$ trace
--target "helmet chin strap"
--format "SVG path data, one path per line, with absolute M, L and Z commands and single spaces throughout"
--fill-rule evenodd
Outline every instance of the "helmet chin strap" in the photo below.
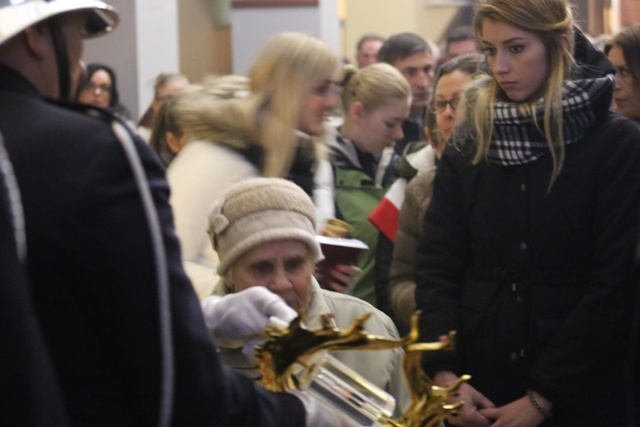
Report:
M 69 57 L 65 38 L 64 37 L 58 17 L 54 17 L 48 20 L 48 25 L 54 49 L 58 71 L 59 99 L 64 100 L 72 100 L 74 94 L 71 94 L 71 81 Z

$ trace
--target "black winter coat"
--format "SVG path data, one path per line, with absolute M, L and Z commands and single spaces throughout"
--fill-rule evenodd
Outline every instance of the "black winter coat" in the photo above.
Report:
M 0 342 L 3 348 L 0 358 L 0 420 L 3 425 L 21 427 L 63 427 L 68 425 L 61 393 L 36 316 L 23 262 L 25 248 L 22 209 L 11 165 L 8 161 L 0 134 Z
M 532 163 L 516 167 L 490 165 L 485 162 L 473 167 L 468 158 L 451 146 L 447 148 L 440 162 L 434 185 L 433 199 L 425 217 L 423 238 L 418 249 L 417 308 L 423 310 L 420 326 L 423 340 L 431 341 L 451 330 L 459 331 L 456 352 L 429 354 L 424 360 L 425 369 L 431 374 L 443 370 L 472 374 L 471 384 L 499 407 L 523 396 L 527 388 L 534 389 L 554 402 L 554 417 L 545 422 L 543 426 L 607 426 L 622 425 L 619 413 L 624 407 L 622 371 L 633 299 L 638 283 L 634 255 L 639 232 L 640 192 L 640 130 L 634 122 L 611 113 L 605 113 L 601 120 L 587 137 L 566 147 L 566 157 L 562 172 L 549 192 L 548 188 L 552 164 L 548 155 Z
M 157 294 L 152 244 L 139 193 L 123 149 L 114 136 L 109 118 L 92 117 L 43 101 L 23 78 L 6 68 L 0 68 L 0 125 L 23 199 L 27 233 L 29 279 L 32 285 L 36 309 L 61 387 L 72 424 L 82 426 L 154 426 L 158 421 L 161 377 L 160 333 Z M 299 400 L 291 395 L 275 395 L 258 388 L 249 379 L 222 368 L 209 336 L 196 295 L 182 268 L 179 245 L 173 229 L 172 213 L 168 201 L 169 191 L 162 166 L 147 145 L 136 137 L 135 148 L 141 160 L 160 224 L 168 266 L 172 348 L 175 356 L 173 426 L 291 426 L 304 424 L 304 410 Z

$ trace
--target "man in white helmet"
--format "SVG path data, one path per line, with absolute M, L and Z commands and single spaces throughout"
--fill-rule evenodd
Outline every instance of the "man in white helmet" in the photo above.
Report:
M 111 31 L 119 19 L 113 7 L 96 0 L 0 0 L 0 129 L 22 198 L 26 228 L 27 266 L 34 307 L 51 357 L 71 426 L 305 426 L 339 425 L 334 418 L 313 417 L 313 401 L 304 397 L 305 403 L 293 395 L 268 393 L 248 380 L 221 367 L 198 301 L 182 267 L 162 166 L 148 147 L 104 111 L 59 101 L 76 90 L 84 39 Z M 261 290 L 224 298 L 226 303 L 207 307 L 208 320 L 218 336 L 242 342 L 262 333 L 270 315 L 289 321 L 296 315 L 279 297 Z M 0 384 L 0 393 L 10 393 L 12 385 Z M 9 425 L 32 425 L 26 417 Z M 14 262 L 4 250 L 0 255 L 3 261 Z M 3 346 L 3 358 L 14 349 Z M 46 375 L 34 379 L 46 382 Z

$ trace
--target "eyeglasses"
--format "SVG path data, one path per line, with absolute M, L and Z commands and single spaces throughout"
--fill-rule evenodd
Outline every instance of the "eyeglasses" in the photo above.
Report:
M 460 97 L 456 96 L 449 100 L 435 100 L 430 108 L 433 113 L 438 114 L 443 114 L 446 110 L 447 106 L 450 106 L 453 112 L 455 112 L 460 101 Z
M 91 82 L 89 82 L 83 87 L 83 91 L 94 93 L 98 90 L 102 93 L 110 93 L 111 89 L 111 86 L 107 84 L 95 84 Z

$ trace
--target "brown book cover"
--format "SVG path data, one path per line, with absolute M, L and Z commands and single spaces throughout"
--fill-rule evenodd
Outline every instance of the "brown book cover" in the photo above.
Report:
M 364 251 L 369 249 L 365 243 L 357 239 L 329 237 L 318 235 L 316 238 L 320 245 L 325 259 L 318 264 L 317 269 L 318 274 L 316 276 L 322 288 L 326 288 L 324 283 L 325 279 L 329 277 L 330 271 L 338 264 L 357 265 L 359 255 Z

